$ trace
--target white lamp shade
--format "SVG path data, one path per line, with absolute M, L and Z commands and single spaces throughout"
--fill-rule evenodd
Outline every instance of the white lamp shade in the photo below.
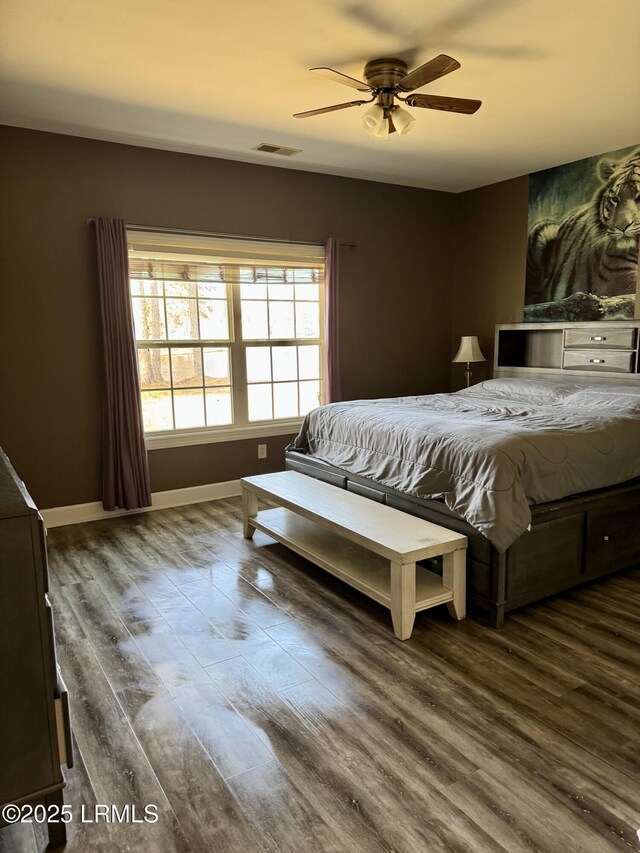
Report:
M 379 129 L 369 133 L 370 137 L 378 140 L 382 139 L 386 139 L 390 137 L 389 128 L 389 122 L 385 116 Z
M 361 120 L 361 126 L 371 135 L 376 135 L 381 131 L 386 123 L 384 111 L 378 104 L 375 104 L 365 112 Z
M 481 362 L 486 360 L 480 348 L 477 336 L 462 336 L 459 348 L 453 360 L 454 363 L 459 362 Z
M 404 135 L 412 129 L 416 122 L 415 118 L 405 109 L 397 106 L 393 109 L 392 116 L 393 123 L 399 135 Z

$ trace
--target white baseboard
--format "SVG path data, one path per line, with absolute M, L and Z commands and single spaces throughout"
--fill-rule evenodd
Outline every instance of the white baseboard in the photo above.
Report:
M 101 502 L 95 502 L 44 509 L 40 511 L 46 527 L 50 528 L 151 511 L 201 502 L 237 496 L 241 494 L 240 480 L 228 481 L 154 493 L 152 495 L 152 505 L 141 509 L 105 511 Z

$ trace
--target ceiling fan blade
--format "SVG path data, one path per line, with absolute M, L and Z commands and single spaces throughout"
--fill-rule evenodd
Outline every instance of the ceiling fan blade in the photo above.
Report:
M 459 98 L 434 95 L 424 94 L 418 94 L 407 97 L 406 102 L 409 106 L 454 112 L 464 114 L 473 114 L 480 108 L 482 101 L 473 99 Z
M 294 117 L 308 117 L 339 110 L 345 109 L 350 107 L 358 106 L 368 102 L 366 101 L 360 100 L 324 107 L 295 114 Z
M 317 72 L 320 75 L 335 82 L 343 84 L 360 91 L 369 92 L 371 87 L 364 82 L 344 74 L 328 67 L 315 67 L 308 70 Z
M 423 86 L 428 83 L 454 71 L 460 68 L 460 62 L 447 55 L 441 54 L 413 70 L 398 82 L 397 86 L 400 91 L 412 91 Z
M 391 116 L 390 112 L 387 117 L 388 123 L 388 130 L 389 134 L 391 134 L 396 131 L 396 129 Z

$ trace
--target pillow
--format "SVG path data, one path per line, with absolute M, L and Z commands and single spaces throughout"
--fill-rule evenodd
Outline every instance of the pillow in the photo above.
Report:
M 609 413 L 613 410 L 631 410 L 640 412 L 640 388 L 617 386 L 592 386 L 571 394 L 564 399 L 564 405 L 569 408 L 594 408 L 605 410 Z
M 522 403 L 533 403 L 539 405 L 550 405 L 558 402 L 580 389 L 578 385 L 565 382 L 556 382 L 544 380 L 511 378 L 507 379 L 493 379 L 484 381 L 461 391 L 456 392 L 458 395 Z
M 574 389 L 576 393 L 593 394 L 599 395 L 602 394 L 618 394 L 631 397 L 640 398 L 640 381 L 635 385 L 625 385 L 591 384 L 581 383 Z

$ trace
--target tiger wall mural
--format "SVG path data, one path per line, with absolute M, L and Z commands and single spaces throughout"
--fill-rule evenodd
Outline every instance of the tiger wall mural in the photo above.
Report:
M 634 318 L 638 278 L 638 253 L 640 241 L 640 147 L 634 146 L 604 155 L 589 158 L 530 175 L 527 267 L 525 297 L 525 321 L 567 321 Z

